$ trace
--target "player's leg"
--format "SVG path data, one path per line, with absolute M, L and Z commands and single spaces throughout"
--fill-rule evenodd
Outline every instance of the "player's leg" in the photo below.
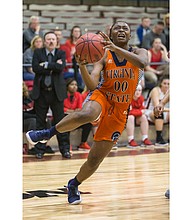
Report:
M 112 148 L 113 144 L 113 142 L 109 141 L 94 141 L 94 142 L 88 156 L 87 160 L 82 166 L 80 169 L 80 170 L 76 177 L 77 177 L 77 180 L 81 183 L 88 178 L 96 171 L 100 164 L 103 160 L 108 154 Z
M 102 109 L 101 105 L 98 102 L 94 101 L 89 101 L 87 102 L 86 102 L 81 111 L 74 112 L 70 114 L 65 117 L 58 123 L 54 126 L 49 129 L 40 130 L 34 131 L 30 131 L 26 133 L 26 136 L 28 140 L 31 144 L 35 144 L 42 141 L 43 142 L 48 140 L 53 136 L 59 133 L 61 133 L 73 130 L 82 125 L 83 124 L 88 123 L 95 120 L 100 114 Z
M 78 190 L 78 186 L 84 181 L 92 175 L 97 169 L 103 160 L 108 154 L 111 150 L 113 146 L 113 142 L 111 141 L 95 141 L 89 153 L 87 160 L 81 167 L 77 175 L 73 179 L 69 180 L 68 185 L 68 202 L 71 204 L 79 204 L 82 200 L 80 194 L 80 193 Z

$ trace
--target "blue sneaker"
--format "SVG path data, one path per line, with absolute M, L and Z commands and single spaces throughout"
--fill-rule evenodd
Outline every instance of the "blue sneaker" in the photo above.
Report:
M 38 143 L 38 142 L 45 143 L 50 139 L 50 134 L 49 130 L 43 129 L 45 130 L 38 130 L 34 131 L 32 130 L 27 132 L 26 134 L 27 140 L 28 140 L 30 144 L 34 145 Z
M 78 190 L 78 186 L 70 185 L 70 183 L 71 179 L 68 183 L 68 187 L 67 185 L 68 191 L 68 202 L 73 205 L 76 205 L 81 203 L 82 201 L 80 194 L 80 192 Z
M 169 199 L 170 199 L 170 190 L 168 189 L 165 193 L 165 197 Z

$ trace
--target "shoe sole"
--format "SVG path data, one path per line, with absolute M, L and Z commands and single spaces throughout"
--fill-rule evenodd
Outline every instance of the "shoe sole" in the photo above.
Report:
M 155 143 L 155 146 L 160 147 L 168 146 L 169 144 L 168 143 L 164 144 Z
M 127 145 L 127 148 L 134 149 L 136 149 L 140 147 L 139 145 L 137 146 L 133 146 Z
M 82 201 L 82 199 L 78 200 L 77 200 L 71 203 L 68 203 L 72 205 L 77 205 L 81 203 Z
M 141 147 L 154 147 L 155 145 L 154 144 L 150 145 L 146 145 L 142 144 Z
M 26 134 L 26 137 L 30 144 L 34 145 L 38 143 L 39 142 L 33 142 L 31 138 L 30 137 L 29 133 L 31 132 L 29 130 Z
M 88 151 L 89 153 L 90 149 L 78 148 L 79 151 Z
M 29 130 L 26 134 L 26 137 L 30 144 L 34 145 L 38 143 L 38 142 L 33 142 L 31 138 L 30 139 L 30 134 L 29 136 L 30 131 Z M 46 143 L 47 141 L 48 140 L 44 140 L 42 141 L 38 141 L 41 143 Z
M 165 194 L 165 197 L 168 199 L 170 199 L 170 193 L 168 189 Z

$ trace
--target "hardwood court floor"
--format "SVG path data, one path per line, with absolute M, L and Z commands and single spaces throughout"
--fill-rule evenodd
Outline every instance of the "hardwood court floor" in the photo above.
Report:
M 52 155 L 45 156 L 43 160 L 37 160 L 32 156 L 24 156 L 23 161 L 23 219 L 48 220 L 50 219 L 55 220 L 63 219 L 64 220 L 108 220 L 169 220 L 169 201 L 164 195 L 169 186 L 169 149 L 135 150 L 129 150 L 122 147 L 116 151 L 112 151 L 104 161 L 94 175 L 84 182 L 79 188 L 83 200 L 80 205 L 69 205 L 67 202 L 66 188 L 64 187 L 70 178 L 74 177 L 85 160 L 88 153 L 74 152 L 72 159 L 62 159 L 59 153 Z

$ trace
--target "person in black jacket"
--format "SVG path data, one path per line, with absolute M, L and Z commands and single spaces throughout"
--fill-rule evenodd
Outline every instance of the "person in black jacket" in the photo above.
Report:
M 39 130 L 46 128 L 46 120 L 48 109 L 51 108 L 53 115 L 53 120 L 55 124 L 59 122 L 64 116 L 63 107 L 63 101 L 67 96 L 66 87 L 66 83 L 63 77 L 63 70 L 66 64 L 65 61 L 65 52 L 60 50 L 56 49 L 57 42 L 57 38 L 54 32 L 47 32 L 44 36 L 44 48 L 36 49 L 34 52 L 32 63 L 32 67 L 35 74 L 34 83 L 32 93 L 32 98 L 34 102 L 36 113 L 36 129 Z M 70 152 L 69 134 L 67 133 L 59 134 L 57 136 L 58 143 L 59 145 L 59 149 L 63 157 L 69 158 L 71 157 Z M 42 159 L 45 152 L 45 143 L 38 142 L 35 146 L 37 151 L 36 158 Z

